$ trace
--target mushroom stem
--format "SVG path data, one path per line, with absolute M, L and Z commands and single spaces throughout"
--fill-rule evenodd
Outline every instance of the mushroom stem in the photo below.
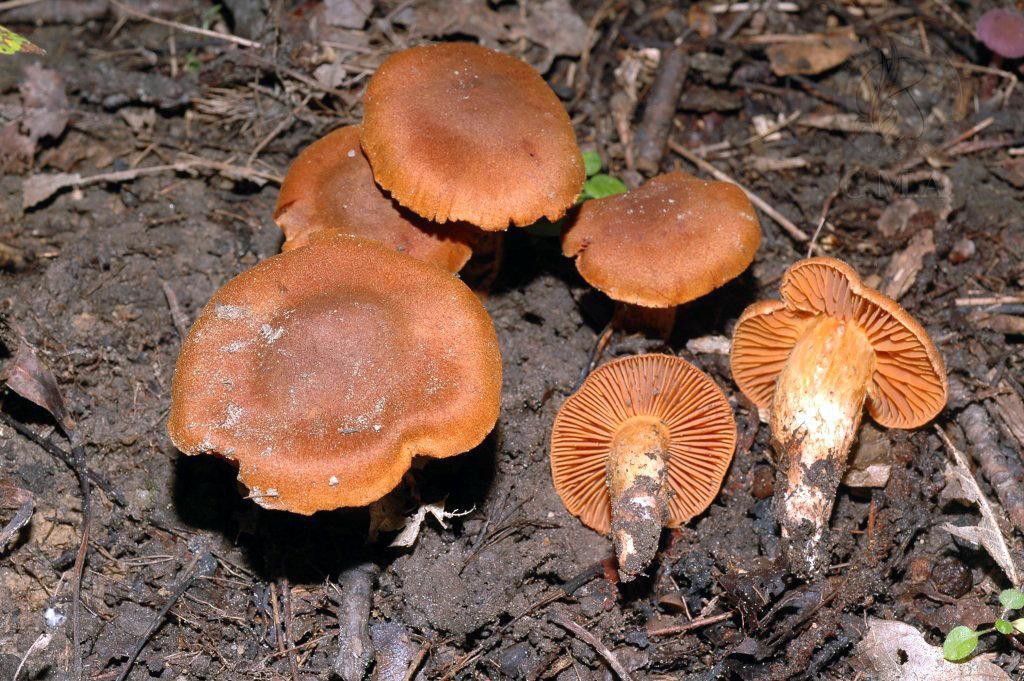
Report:
M 613 327 L 626 333 L 638 333 L 649 334 L 659 338 L 665 339 L 670 336 L 675 324 L 676 314 L 676 307 L 655 308 L 619 302 L 616 305 L 612 320 Z
M 810 576 L 826 568 L 825 538 L 837 488 L 847 465 L 847 456 L 856 435 L 875 362 L 874 351 L 867 336 L 854 324 L 824 314 L 803 335 L 794 346 L 778 378 L 772 404 L 770 425 L 776 448 L 784 458 L 785 469 L 779 471 L 786 479 L 778 487 L 777 509 L 786 553 L 792 568 L 799 573 Z
M 625 422 L 616 433 L 612 444 L 607 474 L 611 500 L 611 529 L 621 577 L 625 581 L 629 581 L 641 573 L 650 563 L 657 552 L 661 533 L 668 513 L 665 485 L 669 438 L 668 428 L 658 419 L 653 417 L 634 417 Z

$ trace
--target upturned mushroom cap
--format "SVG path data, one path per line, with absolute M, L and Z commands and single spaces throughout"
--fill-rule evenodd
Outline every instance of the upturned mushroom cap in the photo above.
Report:
M 304 149 L 291 165 L 280 190 L 273 218 L 287 237 L 282 249 L 286 251 L 305 245 L 313 232 L 330 229 L 375 240 L 418 259 L 458 272 L 472 256 L 472 228 L 462 224 L 440 225 L 433 223 L 398 205 L 374 181 L 372 172 L 359 144 L 360 129 L 357 124 L 333 131 Z
M 977 36 L 993 53 L 1009 59 L 1018 59 L 1024 57 L 1024 15 L 1016 11 L 1000 8 L 994 8 L 986 12 L 978 21 L 976 27 Z
M 501 362 L 493 324 L 475 295 L 451 273 L 401 254 L 373 241 L 342 235 L 314 239 L 311 245 L 272 257 L 222 286 L 202 311 L 182 347 L 175 371 L 168 429 L 173 442 L 184 454 L 216 453 L 238 464 L 239 478 L 259 505 L 305 514 L 345 506 L 361 506 L 379 499 L 399 483 L 414 456 L 449 457 L 471 449 L 483 440 L 496 423 L 500 400 Z
M 669 435 L 667 470 L 669 520 L 667 527 L 678 527 L 707 508 L 718 493 L 735 448 L 736 430 L 731 408 L 721 390 L 708 376 L 681 358 L 667 355 L 650 354 L 623 358 L 605 364 L 590 374 L 579 391 L 568 398 L 557 415 L 551 437 L 551 466 L 555 488 L 567 509 L 589 527 L 605 534 L 610 530 L 611 508 L 607 478 L 608 458 L 616 432 L 633 417 L 655 417 L 667 428 Z
M 505 230 L 509 225 L 528 226 L 543 216 L 556 221 L 574 204 L 585 178 L 584 164 L 569 117 L 553 91 L 532 67 L 511 56 L 470 43 L 444 43 L 402 50 L 385 61 L 370 80 L 365 95 L 361 142 L 378 183 L 403 205 L 433 222 L 463 220 L 489 231 Z
M 587 282 L 617 301 L 648 307 L 673 307 L 698 298 L 721 286 L 743 272 L 753 259 L 761 240 L 761 230 L 755 211 L 743 190 L 730 183 L 701 180 L 682 171 L 657 176 L 634 191 L 584 203 L 563 237 L 563 253 L 568 257 L 576 257 L 576 267 Z
M 867 396 L 868 411 L 877 422 L 885 427 L 916 428 L 930 420 L 945 406 L 948 390 L 945 366 L 941 357 L 922 327 L 896 302 L 862 283 L 855 271 L 847 263 L 831 258 L 821 257 L 799 261 L 787 271 L 780 286 L 783 301 L 765 301 L 756 303 L 745 310 L 735 328 L 731 358 L 733 377 L 740 389 L 759 407 L 766 408 L 770 406 L 777 378 L 791 350 L 810 323 L 821 314 L 856 323 L 867 337 L 875 352 L 876 364 Z

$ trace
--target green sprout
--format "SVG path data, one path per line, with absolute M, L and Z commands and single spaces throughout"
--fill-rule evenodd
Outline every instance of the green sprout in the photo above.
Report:
M 964 660 L 974 652 L 981 636 L 994 632 L 1009 636 L 1024 632 L 1024 617 L 1012 620 L 1006 620 L 1007 615 L 1011 612 L 1024 609 L 1024 593 L 1017 589 L 1010 589 L 1000 592 L 999 601 L 1003 608 L 1001 616 L 995 620 L 992 627 L 976 631 L 964 625 L 960 625 L 952 629 L 947 635 L 943 645 L 943 653 L 946 660 L 955 662 Z
M 580 202 L 592 199 L 597 199 L 627 192 L 627 187 L 622 181 L 615 177 L 601 172 L 604 163 L 597 151 L 588 151 L 583 153 L 584 162 L 587 179 L 584 184 L 580 198 Z

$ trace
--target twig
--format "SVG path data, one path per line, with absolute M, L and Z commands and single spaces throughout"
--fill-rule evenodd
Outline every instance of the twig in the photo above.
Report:
M 125 681 L 130 673 L 139 655 L 147 643 L 163 622 L 167 614 L 177 601 L 190 587 L 197 577 L 211 575 L 216 567 L 216 562 L 210 552 L 205 549 L 198 553 L 186 569 L 182 571 L 182 575 L 167 601 L 153 620 L 147 630 L 136 644 L 125 666 L 117 678 L 117 681 Z
M 573 393 L 578 391 L 586 379 L 594 369 L 610 342 L 614 334 L 614 328 L 612 323 L 608 323 L 596 340 L 587 363 L 581 371 L 577 381 L 571 391 Z
M 44 439 L 22 424 L 12 418 L 0 410 L 0 420 L 24 437 L 46 451 L 66 465 L 70 470 L 74 471 L 75 464 L 69 454 L 51 441 Z M 119 506 L 126 507 L 127 503 L 119 491 L 114 488 L 105 478 L 95 471 L 87 468 L 86 472 L 89 478 L 113 501 Z
M 32 643 L 21 660 L 12 678 L 12 681 L 18 681 L 19 676 L 29 657 L 36 651 L 49 645 L 52 635 L 48 632 L 44 632 Z
M 86 471 L 84 447 L 80 444 L 72 447 L 71 456 L 74 466 L 74 471 L 78 481 L 81 495 L 82 529 L 80 543 L 73 568 L 72 605 L 72 643 L 74 651 L 75 679 L 82 679 L 83 669 L 83 658 L 81 650 L 79 624 L 80 620 L 81 586 L 91 530 L 91 489 L 90 480 Z
M 165 296 L 172 318 L 175 327 L 180 339 L 183 340 L 188 336 L 188 326 L 187 319 L 182 310 L 175 292 L 166 281 L 161 280 L 161 286 Z
M 286 653 L 290 670 L 292 681 L 299 681 L 298 670 L 292 630 L 293 614 L 292 594 L 288 580 L 284 579 L 282 583 L 282 587 L 281 591 L 284 602 L 284 628 L 287 645 Z
M 253 163 L 263 149 L 284 130 L 295 123 L 297 114 L 308 105 L 308 103 L 312 97 L 312 93 L 308 93 L 303 99 L 301 103 L 292 110 L 289 114 L 285 115 L 279 123 L 264 137 L 250 153 L 247 159 L 247 166 L 251 167 Z
M 636 132 L 637 150 L 637 168 L 643 172 L 654 173 L 658 171 L 672 125 L 673 119 L 689 68 L 689 64 L 685 49 L 679 45 L 664 52 L 655 75 L 654 81 L 647 97 L 643 118 Z
M 182 23 L 153 16 L 140 11 L 129 6 L 119 0 L 108 0 L 114 5 L 124 12 L 143 20 L 195 34 L 227 41 L 246 47 L 261 48 L 262 44 L 252 40 L 230 34 L 215 31 L 203 28 L 191 26 Z
M 651 636 L 661 636 L 686 632 L 707 626 L 730 619 L 734 614 L 731 610 L 717 615 L 696 619 L 686 623 L 678 625 L 667 626 L 650 630 L 646 633 Z
M 334 672 L 345 681 L 361 681 L 373 657 L 373 646 L 368 627 L 368 620 L 372 605 L 373 588 L 380 571 L 379 566 L 369 560 L 352 565 L 345 569 L 340 576 L 341 600 L 338 611 L 339 631 L 338 652 L 334 664 Z
M 984 408 L 977 404 L 972 404 L 965 409 L 957 419 L 972 447 L 972 453 L 992 487 L 997 497 L 1004 507 L 1010 519 L 1018 529 L 1024 530 L 1024 490 L 1021 486 L 1021 482 L 1024 478 L 1024 468 L 1017 457 L 1006 455 L 999 446 L 996 428 Z
M 412 681 L 431 648 L 431 642 L 427 640 L 422 643 L 419 650 L 410 663 L 408 668 L 402 681 Z
M 601 655 L 622 681 L 633 681 L 629 672 L 622 665 L 617 658 L 598 638 L 578 624 L 569 619 L 563 612 L 557 610 L 551 614 L 550 618 L 553 623 L 569 631 L 585 642 Z
M 954 304 L 959 307 L 987 306 L 992 305 L 1008 305 L 1024 303 L 1024 296 L 1004 295 L 1006 296 L 995 296 L 972 298 L 959 298 L 955 299 Z
M 0 12 L 35 4 L 43 0 L 7 0 L 0 3 Z
M 809 244 L 806 257 L 809 258 L 813 255 L 817 240 L 821 231 L 826 223 L 828 214 L 833 203 L 844 190 L 850 180 L 856 172 L 856 169 L 843 174 L 835 188 L 826 199 L 823 204 L 817 225 Z
M 737 182 L 729 176 L 673 140 L 669 140 L 668 145 L 671 150 L 681 156 L 694 165 L 721 181 L 733 183 L 742 189 L 753 203 L 776 222 L 795 240 L 799 242 L 805 242 L 809 240 L 809 236 L 791 221 L 766 202 L 743 185 Z

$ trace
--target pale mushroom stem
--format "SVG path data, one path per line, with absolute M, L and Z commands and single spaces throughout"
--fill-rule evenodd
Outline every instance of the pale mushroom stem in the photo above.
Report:
M 813 575 L 826 567 L 825 538 L 837 488 L 847 465 L 847 456 L 856 435 L 875 362 L 874 350 L 867 336 L 855 324 L 823 315 L 803 335 L 793 347 L 777 381 L 771 409 L 771 431 L 778 450 L 785 458 L 778 511 L 785 551 L 793 569 L 802 574 Z
M 611 500 L 611 529 L 621 578 L 626 582 L 638 575 L 650 564 L 657 552 L 662 528 L 668 515 L 666 492 L 666 469 L 669 441 L 669 432 L 660 420 L 652 417 L 635 417 L 623 423 L 614 437 L 610 453 L 607 477 Z
M 657 308 L 649 307 L 620 302 L 616 304 L 612 322 L 613 327 L 626 333 L 641 333 L 650 334 L 659 338 L 666 339 L 670 336 L 675 324 L 677 307 Z

